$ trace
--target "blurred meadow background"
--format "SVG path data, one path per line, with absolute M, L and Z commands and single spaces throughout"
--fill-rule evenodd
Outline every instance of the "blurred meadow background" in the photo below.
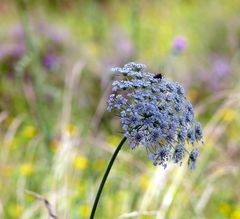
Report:
M 96 213 L 96 218 L 105 219 L 119 218 L 158 219 L 185 219 L 189 218 L 204 219 L 240 219 L 240 118 L 238 114 L 240 110 L 240 0 L 211 0 L 207 1 L 197 0 L 148 1 L 140 0 L 125 1 L 103 0 L 31 0 L 0 0 L 0 218 L 7 219 L 49 218 L 47 209 L 43 202 L 25 191 L 32 191 L 46 198 L 51 204 L 59 218 L 64 219 L 88 218 L 102 175 L 113 152 L 122 137 L 119 119 L 112 114 L 106 112 L 106 100 L 111 91 L 111 84 L 114 78 L 109 68 L 116 66 L 121 66 L 131 61 L 147 64 L 149 72 L 163 72 L 166 77 L 182 83 L 194 105 L 197 119 L 203 123 L 205 146 L 201 147 L 200 155 L 195 171 L 189 171 L 185 165 L 179 168 L 171 164 L 165 171 L 160 167 L 154 167 L 142 148 L 132 151 L 126 144 L 120 153 L 110 174 Z

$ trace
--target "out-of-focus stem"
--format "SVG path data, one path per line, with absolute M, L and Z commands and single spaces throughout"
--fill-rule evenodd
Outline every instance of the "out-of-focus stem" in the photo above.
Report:
M 46 113 L 43 106 L 44 103 L 42 99 L 43 91 L 41 87 L 43 84 L 43 72 L 41 72 L 39 60 L 39 55 L 36 48 L 34 44 L 34 41 L 31 33 L 28 13 L 27 9 L 27 5 L 25 0 L 15 0 L 18 9 L 21 20 L 26 42 L 28 49 L 32 58 L 30 65 L 30 68 L 34 85 L 34 89 L 36 97 L 36 119 L 38 124 L 41 128 L 44 134 L 45 140 L 48 145 L 51 135 L 49 127 L 49 123 L 45 117 Z M 22 76 L 22 72 L 19 72 L 21 75 L 18 75 L 18 78 L 22 80 Z

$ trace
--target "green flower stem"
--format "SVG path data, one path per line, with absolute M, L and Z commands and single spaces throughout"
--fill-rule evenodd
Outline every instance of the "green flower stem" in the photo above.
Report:
M 108 165 L 103 177 L 97 193 L 93 206 L 90 217 L 90 219 L 94 219 L 95 212 L 97 207 L 98 203 L 99 200 L 104 186 L 110 171 L 115 160 L 117 156 L 123 145 L 127 139 L 128 138 L 124 137 L 119 144 L 116 149 Z

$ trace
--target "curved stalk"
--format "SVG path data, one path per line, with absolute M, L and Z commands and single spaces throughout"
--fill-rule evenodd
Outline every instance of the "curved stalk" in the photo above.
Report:
M 92 209 L 90 217 L 90 219 L 94 219 L 95 212 L 97 207 L 98 203 L 99 200 L 104 186 L 110 171 L 117 156 L 122 147 L 125 142 L 127 138 L 125 137 L 124 137 L 119 144 L 116 149 L 108 165 L 103 177 L 97 193 Z

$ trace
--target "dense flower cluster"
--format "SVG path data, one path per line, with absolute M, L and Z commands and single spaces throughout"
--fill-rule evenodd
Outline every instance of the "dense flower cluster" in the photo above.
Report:
M 111 70 L 121 75 L 122 80 L 114 81 L 112 85 L 113 94 L 109 96 L 107 111 L 115 110 L 119 111 L 122 127 L 128 140 L 129 146 L 133 149 L 142 144 L 146 148 L 149 158 L 153 160 L 153 165 L 160 165 L 166 168 L 168 161 L 173 160 L 174 163 L 181 164 L 185 155 L 188 154 L 188 163 L 190 168 L 194 169 L 198 155 L 198 151 L 194 144 L 196 142 L 202 142 L 203 135 L 200 122 L 195 124 L 194 119 L 194 114 L 192 104 L 187 100 L 184 89 L 179 83 L 169 81 L 159 74 L 157 75 L 144 71 L 145 64 L 127 63 L 123 68 L 114 68 Z M 192 144 L 193 148 L 190 153 L 185 146 L 185 142 Z

